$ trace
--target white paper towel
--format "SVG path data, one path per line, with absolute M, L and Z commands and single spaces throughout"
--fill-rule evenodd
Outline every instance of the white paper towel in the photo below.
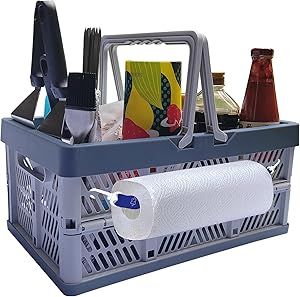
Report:
M 257 162 L 249 161 L 238 161 L 229 163 L 149 175 L 123 180 L 116 182 L 111 191 L 120 192 L 127 195 L 134 195 L 139 201 L 140 209 L 134 210 L 117 207 L 112 202 L 112 217 L 116 231 L 122 237 L 133 240 L 139 240 L 166 235 L 238 219 L 264 213 L 270 208 L 273 200 L 273 188 L 272 179 L 266 168 Z

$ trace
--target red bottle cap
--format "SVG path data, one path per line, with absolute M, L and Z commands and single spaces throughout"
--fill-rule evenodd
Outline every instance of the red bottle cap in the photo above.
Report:
M 255 48 L 254 48 L 251 50 L 251 54 L 252 58 L 254 55 L 255 57 L 258 56 L 269 56 L 273 57 L 274 53 L 274 50 L 272 49 Z

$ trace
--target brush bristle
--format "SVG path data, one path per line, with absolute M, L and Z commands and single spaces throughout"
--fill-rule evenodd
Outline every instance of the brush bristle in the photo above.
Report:
M 96 98 L 95 94 L 96 82 L 96 75 L 92 73 L 69 73 L 68 82 L 68 96 L 66 102 L 66 106 L 85 110 L 95 110 L 96 106 Z

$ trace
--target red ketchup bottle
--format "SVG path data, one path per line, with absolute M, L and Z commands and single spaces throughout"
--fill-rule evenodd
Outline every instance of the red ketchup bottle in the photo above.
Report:
M 279 124 L 279 116 L 275 88 L 272 65 L 272 60 L 274 52 L 273 49 L 263 49 L 255 48 L 251 50 L 252 62 L 247 88 L 240 115 L 240 128 L 252 127 L 275 124 Z

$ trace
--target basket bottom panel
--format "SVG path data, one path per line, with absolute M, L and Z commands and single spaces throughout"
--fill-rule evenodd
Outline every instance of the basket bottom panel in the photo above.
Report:
M 37 249 L 31 244 L 27 234 L 24 231 L 18 224 L 14 225 L 8 221 L 8 229 L 40 266 L 45 272 L 65 295 L 77 295 L 89 291 L 114 283 L 121 281 L 150 272 L 173 265 L 221 251 L 252 242 L 283 234 L 288 232 L 288 225 L 283 225 L 271 226 L 263 229 L 255 230 L 242 234 L 240 236 L 232 238 L 226 238 L 207 245 L 197 246 L 196 247 L 184 250 L 179 253 L 175 253 L 171 255 L 161 257 L 153 261 L 136 263 L 133 268 L 129 265 L 127 269 L 117 269 L 103 273 L 93 277 L 84 278 L 82 282 L 77 284 L 66 284 L 59 278 L 57 269 L 47 257 L 43 256 L 43 252 Z

